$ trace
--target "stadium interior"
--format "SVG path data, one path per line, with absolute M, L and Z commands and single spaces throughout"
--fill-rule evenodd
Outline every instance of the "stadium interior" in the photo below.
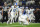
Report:
M 0 27 L 40 27 L 40 0 L 0 0 Z M 8 8 L 6 9 L 10 10 L 8 9 L 13 5 L 14 7 L 15 4 L 15 2 L 18 7 L 19 8 L 23 8 L 23 6 L 25 11 L 27 10 L 25 9 L 29 9 L 29 10 L 33 8 L 35 10 L 33 11 L 34 17 L 33 18 L 29 18 L 29 25 L 23 25 L 18 23 L 19 14 L 18 12 L 18 16 L 15 22 L 15 19 L 14 22 L 16 23 L 10 24 L 6 24 L 6 19 L 5 17 L 4 23 L 1 23 L 3 19 L 2 12 L 3 7 L 5 2 L 7 3 Z M 10 16 L 11 15 L 8 15 L 8 20 Z M 26 13 L 27 12 L 25 12 L 25 13 Z M 31 15 L 31 17 L 32 17 L 32 16 Z

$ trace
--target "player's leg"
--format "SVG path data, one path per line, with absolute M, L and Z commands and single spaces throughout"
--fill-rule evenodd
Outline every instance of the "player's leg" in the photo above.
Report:
M 21 20 L 17 21 L 20 23 L 18 24 L 22 24 Z
M 19 16 L 18 22 L 21 24 L 21 17 Z
M 11 16 L 11 20 L 10 24 L 12 24 L 13 18 L 13 16 Z
M 23 22 L 23 24 L 27 24 L 28 26 L 29 22 L 28 16 L 27 18 L 25 15 L 25 18 Z
M 7 25 L 9 23 L 10 19 L 7 21 Z
M 25 20 L 24 19 L 23 24 L 28 25 L 29 25 L 29 21 L 27 20 Z
M 24 23 L 22 24 L 29 25 L 28 21 L 24 21 L 26 22 L 22 22 Z
M 18 11 L 15 17 L 15 22 L 16 22 L 18 15 Z
M 9 19 L 7 22 L 7 25 L 10 21 L 11 19 L 11 15 Z
M 31 18 L 32 18 L 31 15 L 29 17 L 30 19 L 29 19 L 31 23 Z
M 16 14 L 15 18 L 15 22 L 16 22 L 17 16 Z
M 29 24 L 29 19 L 28 16 L 26 22 L 27 20 L 27 24 Z
M 14 22 L 14 18 L 16 17 L 13 17 L 13 24 Z
M 10 21 L 11 19 L 11 14 L 8 14 L 8 18 L 7 25 Z

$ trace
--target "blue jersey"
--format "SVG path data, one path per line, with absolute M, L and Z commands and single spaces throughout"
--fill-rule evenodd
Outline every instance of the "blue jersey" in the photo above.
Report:
M 26 14 L 26 11 L 24 9 L 23 15 L 27 15 L 28 18 L 29 18 L 28 14 Z
M 13 12 L 16 12 L 16 9 L 13 9 Z
M 24 10 L 23 14 L 26 14 L 26 11 Z
M 18 12 L 18 8 L 14 8 L 13 11 L 14 12 Z

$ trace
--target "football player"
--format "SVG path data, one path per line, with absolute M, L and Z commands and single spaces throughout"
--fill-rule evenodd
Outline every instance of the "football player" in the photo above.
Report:
M 19 16 L 19 23 L 21 24 L 23 21 L 23 24 L 29 24 L 28 21 L 29 23 L 28 17 L 25 11 L 24 12 L 24 7 L 21 12 L 23 13 Z
M 14 6 L 11 6 L 11 8 L 9 12 L 10 12 L 11 16 L 10 19 L 7 21 L 7 25 L 8 23 L 11 20 L 10 24 L 12 24 L 12 21 L 14 23 L 14 18 L 16 18 L 16 14 L 17 14 L 17 6 L 15 5 Z M 10 11 L 11 11 L 11 12 Z
M 35 10 L 32 6 L 30 9 L 30 21 L 31 23 L 31 19 L 34 18 L 35 18 L 35 17 L 33 13 L 34 9 Z

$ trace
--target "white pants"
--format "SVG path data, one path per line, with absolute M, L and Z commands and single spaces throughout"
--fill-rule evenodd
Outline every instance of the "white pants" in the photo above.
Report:
M 0 12 L 0 21 L 2 18 L 2 16 Z
M 34 14 L 30 14 L 29 17 L 30 23 L 31 21 L 31 19 L 35 18 Z
M 22 24 L 28 24 L 27 17 L 27 15 L 22 15 L 20 16 L 19 17 L 19 23 L 22 22 L 24 23 Z
M 7 21 L 7 25 L 11 19 L 11 21 L 10 23 L 12 24 L 13 21 L 14 24 L 14 21 L 15 15 L 11 14 L 11 16 L 9 20 Z
M 16 16 L 15 14 L 15 22 L 17 20 L 18 14 L 18 12 Z

